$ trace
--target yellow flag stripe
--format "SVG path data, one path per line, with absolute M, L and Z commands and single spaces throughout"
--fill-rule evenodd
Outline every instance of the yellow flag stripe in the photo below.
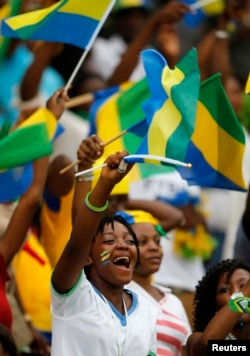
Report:
M 60 8 L 59 12 L 71 13 L 72 14 L 80 15 L 92 18 L 97 20 L 101 20 L 107 8 L 111 2 L 110 0 L 103 0 L 99 1 L 97 6 L 93 6 L 93 0 L 81 0 L 81 4 L 79 7 L 79 0 L 72 0 L 70 1 Z M 77 13 L 76 11 L 77 8 Z
M 56 130 L 57 125 L 57 121 L 54 115 L 48 110 L 44 108 L 40 108 L 42 109 L 39 109 L 26 120 L 19 126 L 20 128 L 25 127 L 31 126 L 40 123 L 45 123 L 47 127 L 48 133 L 50 139 L 53 138 L 54 135 Z
M 57 2 L 56 4 L 51 6 L 48 8 L 30 12 L 28 12 L 24 14 L 12 17 L 6 20 L 6 22 L 12 29 L 13 30 L 17 30 L 24 27 L 24 25 L 26 26 L 30 26 L 35 25 L 41 21 L 52 12 L 58 8 L 59 6 Z
M 198 102 L 197 111 L 197 116 L 195 129 L 191 139 L 195 145 L 202 153 L 206 161 L 217 171 L 227 177 L 236 184 L 240 186 L 246 186 L 241 173 L 242 169 L 241 165 L 245 149 L 245 145 L 236 140 L 218 125 L 216 121 L 214 121 L 206 107 L 200 102 Z M 210 144 L 212 140 L 214 144 Z
M 180 84 L 185 77 L 184 73 L 177 67 L 173 70 L 169 69 L 169 67 L 164 67 L 162 74 L 162 85 L 169 98 L 165 101 L 163 105 L 155 114 L 152 120 L 148 133 L 148 149 L 149 153 L 154 155 L 161 156 L 165 157 L 166 149 L 168 142 L 168 140 L 172 135 L 179 125 L 182 119 L 182 116 L 174 104 L 171 99 L 171 90 L 172 86 Z

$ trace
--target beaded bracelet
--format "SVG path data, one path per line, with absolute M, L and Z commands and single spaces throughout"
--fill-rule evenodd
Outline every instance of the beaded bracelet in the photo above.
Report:
M 248 297 L 240 297 L 233 299 L 229 300 L 228 304 L 230 309 L 235 312 L 245 313 L 250 314 L 250 298 Z
M 86 196 L 84 202 L 86 206 L 90 211 L 98 213 L 105 211 L 107 208 L 109 203 L 108 200 L 106 202 L 104 206 L 102 207 L 96 207 L 91 204 L 89 200 L 90 194 L 91 196 L 91 190 Z

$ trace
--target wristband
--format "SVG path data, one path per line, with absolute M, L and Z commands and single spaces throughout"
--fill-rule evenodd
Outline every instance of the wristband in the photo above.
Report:
M 81 182 L 86 181 L 84 182 L 93 181 L 94 177 L 92 173 L 91 172 L 89 173 L 78 176 L 75 177 L 75 181 L 77 182 Z
M 227 31 L 220 30 L 217 30 L 216 32 L 215 30 L 215 37 L 219 39 L 227 39 L 231 36 L 230 35 Z
M 90 194 L 91 196 L 91 190 L 86 196 L 84 202 L 87 208 L 92 212 L 100 213 L 101 212 L 105 211 L 107 208 L 109 203 L 108 200 L 106 202 L 104 206 L 100 207 L 96 207 L 91 204 L 89 200 Z
M 228 303 L 230 309 L 235 312 L 245 313 L 250 314 L 250 298 L 248 297 L 244 297 L 238 297 L 234 299 L 230 299 Z

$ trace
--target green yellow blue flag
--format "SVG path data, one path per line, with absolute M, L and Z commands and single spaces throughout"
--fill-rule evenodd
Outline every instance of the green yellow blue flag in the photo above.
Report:
M 164 164 L 164 157 L 191 164 L 193 168 L 187 168 L 177 165 L 176 169 L 189 184 L 202 186 L 244 191 L 246 187 L 242 173 L 242 165 L 245 148 L 245 136 L 241 125 L 233 110 L 222 85 L 219 73 L 199 84 L 199 71 L 197 65 L 196 51 L 193 49 L 181 60 L 173 70 L 168 67 L 164 58 L 157 52 L 153 50 L 145 50 L 142 55 L 151 96 L 143 105 L 149 128 L 147 134 L 132 159 L 128 157 L 125 161 L 130 162 L 148 162 L 151 155 L 163 158 L 157 163 Z M 135 155 L 145 155 L 143 160 Z
M 117 151 L 124 150 L 128 150 L 129 153 L 134 154 L 140 146 L 142 140 L 142 136 L 145 136 L 147 129 L 147 120 L 145 120 L 145 114 L 142 107 L 143 103 L 150 97 L 150 94 L 146 78 L 145 78 L 135 83 L 124 83 L 114 91 L 113 88 L 101 92 L 101 95 L 97 95 L 94 103 L 90 111 L 90 121 L 91 129 L 90 134 L 97 133 L 104 143 L 117 136 L 124 131 L 129 132 L 105 147 L 104 154 L 105 157 Z M 130 180 L 133 181 L 148 177 L 153 174 L 166 172 L 166 167 L 153 164 L 149 164 L 145 165 L 135 165 L 130 173 Z M 140 128 L 139 132 L 134 128 Z
M 53 5 L 43 9 L 30 12 L 5 19 L 2 23 L 1 33 L 3 36 L 17 38 L 24 40 L 31 39 L 71 44 L 79 47 L 83 49 L 89 49 L 107 17 L 113 7 L 115 0 L 61 0 Z
M 206 187 L 213 187 L 232 190 L 243 191 L 247 190 L 246 182 L 244 180 L 242 172 L 242 165 L 245 149 L 245 136 L 242 126 L 233 110 L 220 79 L 220 75 L 218 73 L 201 83 L 196 117 L 195 128 L 190 141 L 186 147 L 184 159 L 189 161 L 192 165 L 192 169 L 187 169 L 180 167 L 178 170 L 182 177 L 187 180 L 190 185 L 195 184 Z
M 183 59 L 174 70 L 170 70 L 166 63 L 165 59 L 156 51 L 152 50 L 144 51 L 142 55 L 147 75 L 147 77 L 134 84 L 130 84 L 122 90 L 109 97 L 106 101 L 102 101 L 101 105 L 92 116 L 92 122 L 94 117 L 96 127 L 96 131 L 90 133 L 96 133 L 100 136 L 104 143 L 124 130 L 141 121 L 144 122 L 145 116 L 148 129 L 146 134 L 140 135 L 125 135 L 111 144 L 105 147 L 105 156 L 117 151 L 125 149 L 132 155 L 137 153 L 137 162 L 146 162 L 146 165 L 135 165 L 130 173 L 130 181 L 147 178 L 153 174 L 164 173 L 172 169 L 162 166 L 165 164 L 169 166 L 175 166 L 175 163 L 169 164 L 169 158 L 174 158 L 176 157 L 167 155 L 166 147 L 170 147 L 174 145 L 177 151 L 182 152 L 182 148 L 179 145 L 179 139 L 187 143 L 193 131 L 200 82 L 199 80 L 200 76 L 197 59 L 197 53 L 194 48 Z M 167 142 L 166 137 L 170 136 L 171 132 L 174 132 L 173 138 Z M 144 154 L 151 155 L 151 157 L 142 158 L 142 155 L 138 156 L 138 154 Z M 162 157 L 162 160 L 156 160 L 155 156 Z M 161 108 L 161 115 L 155 114 Z M 162 80 L 165 84 L 166 88 L 163 87 Z M 150 92 L 151 90 L 152 96 L 150 101 Z M 145 115 L 145 107 L 148 114 Z M 167 100 L 171 96 L 171 100 Z
M 57 122 L 54 116 L 49 110 L 44 109 L 40 109 L 33 114 L 33 115 L 14 130 L 0 139 L 0 169 L 5 169 L 20 166 L 52 153 L 52 139 L 56 130 Z
M 146 154 L 174 159 L 188 163 L 185 159 L 186 148 L 194 131 L 196 119 L 196 112 L 200 83 L 200 74 L 198 66 L 197 51 L 192 48 L 183 58 L 173 70 L 169 68 L 164 57 L 158 52 L 154 50 L 146 50 L 142 52 L 142 58 L 146 73 L 149 88 L 152 96 L 143 105 L 149 128 L 147 133 L 136 153 L 139 154 Z
M 50 111 L 43 109 L 38 109 L 31 117 L 26 120 L 12 132 L 8 133 L 7 130 L 1 132 L 0 145 L 0 203 L 6 202 L 14 200 L 24 193 L 29 187 L 33 178 L 33 170 L 32 161 L 48 155 L 52 153 L 52 139 L 54 138 L 57 128 L 57 121 Z

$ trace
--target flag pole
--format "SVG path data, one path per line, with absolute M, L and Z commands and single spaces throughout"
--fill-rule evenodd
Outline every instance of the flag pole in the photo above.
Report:
M 67 92 L 75 77 L 77 73 L 85 59 L 91 48 L 93 43 L 95 40 L 99 32 L 107 18 L 113 7 L 116 1 L 117 0 L 111 0 L 101 20 L 95 30 L 88 44 L 85 49 L 85 50 L 80 58 L 80 59 L 72 73 L 67 83 L 66 82 L 65 91 Z
M 72 73 L 65 86 L 65 91 L 67 92 L 72 83 L 75 78 L 75 77 L 79 70 L 87 55 L 89 51 L 90 50 L 86 49 L 85 50 L 80 58 L 80 59 L 77 64 Z
M 104 147 L 113 142 L 119 138 L 123 136 L 128 133 L 128 130 L 125 130 L 123 131 L 112 138 L 104 143 L 103 144 L 102 146 Z M 61 170 L 60 171 L 59 173 L 62 174 L 66 173 L 68 170 L 72 168 L 76 165 L 82 161 L 80 160 L 76 160 L 78 161 L 75 161 L 65 167 Z
M 187 163 L 177 160 L 169 158 L 151 155 L 138 154 L 132 155 L 125 156 L 121 162 L 119 168 L 121 173 L 125 173 L 124 172 L 128 163 L 137 162 L 133 159 L 139 158 L 144 159 L 148 159 L 148 163 L 150 163 L 150 159 L 152 161 L 161 161 L 170 165 L 178 166 L 182 166 L 187 168 L 191 168 L 192 164 L 191 163 Z M 107 166 L 107 162 L 102 164 L 83 171 L 75 173 L 75 177 L 81 176 L 89 173 L 94 171 L 95 170 L 100 169 Z
M 71 108 L 82 104 L 91 103 L 95 98 L 94 94 L 90 92 L 72 98 L 65 104 L 65 108 Z
M 78 171 L 75 175 L 75 177 L 81 176 L 88 173 L 92 172 L 98 169 L 100 169 L 107 166 L 107 163 L 102 163 L 104 164 L 99 165 L 83 171 L 79 172 Z

